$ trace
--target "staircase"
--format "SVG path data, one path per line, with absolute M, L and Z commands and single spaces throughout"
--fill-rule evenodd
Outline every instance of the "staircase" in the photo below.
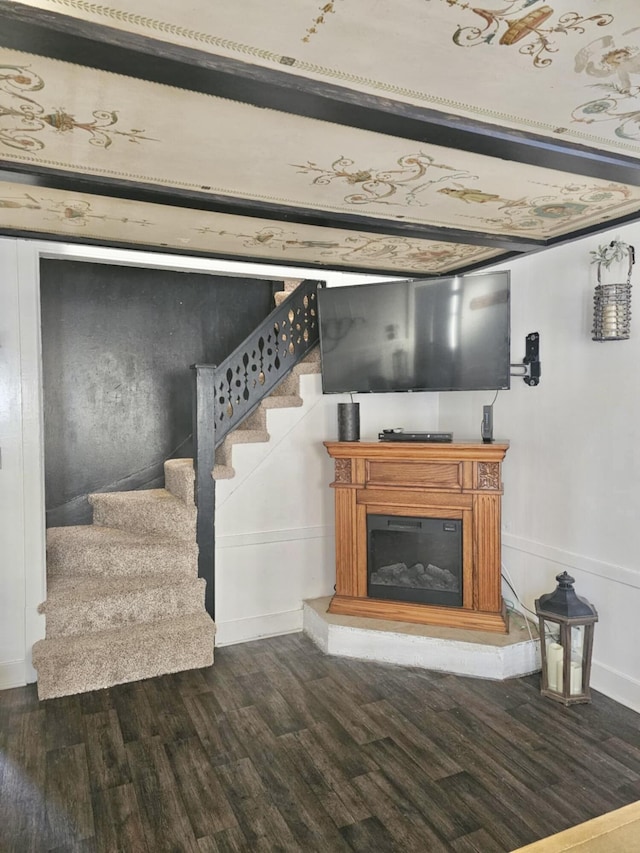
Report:
M 204 580 L 198 578 L 192 460 L 176 459 L 165 462 L 166 488 L 142 491 L 101 493 L 89 497 L 93 510 L 93 525 L 50 528 L 47 533 L 47 599 L 40 609 L 46 616 L 46 638 L 33 646 L 33 663 L 38 672 L 38 692 L 40 700 L 109 687 L 116 684 L 213 664 L 215 625 L 204 609 Z
M 33 664 L 38 673 L 38 695 L 41 700 L 84 692 L 168 673 L 209 666 L 213 663 L 215 625 L 204 608 L 205 580 L 198 577 L 198 547 L 196 543 L 196 509 L 194 501 L 194 465 L 190 458 L 165 461 L 165 489 L 99 493 L 88 496 L 93 509 L 93 524 L 47 530 L 47 600 L 38 608 L 46 617 L 46 637 L 33 646 Z M 268 442 L 267 417 L 268 409 L 301 406 L 299 375 L 320 372 L 319 348 L 309 352 L 238 427 L 228 434 L 215 453 L 214 480 L 233 477 L 232 453 L 235 443 Z M 283 301 L 299 282 L 291 282 L 276 297 L 276 305 Z

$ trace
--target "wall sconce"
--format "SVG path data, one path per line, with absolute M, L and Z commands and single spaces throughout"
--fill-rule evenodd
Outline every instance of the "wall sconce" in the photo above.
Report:
M 591 701 L 589 684 L 592 654 L 594 623 L 599 619 L 595 608 L 585 599 L 577 595 L 573 589 L 574 579 L 566 571 L 556 577 L 558 585 L 554 592 L 542 596 L 534 602 L 539 624 L 542 666 L 541 681 L 541 694 L 562 703 L 566 706 L 578 703 L 586 703 Z
M 631 301 L 631 273 L 635 258 L 634 247 L 621 241 L 611 241 L 608 245 L 599 247 L 597 251 L 591 252 L 592 262 L 597 264 L 597 283 L 594 296 L 594 318 L 592 340 L 601 342 L 630 339 Z M 602 284 L 601 276 L 602 268 L 608 269 L 612 263 L 624 261 L 628 257 L 627 282 L 623 283 Z

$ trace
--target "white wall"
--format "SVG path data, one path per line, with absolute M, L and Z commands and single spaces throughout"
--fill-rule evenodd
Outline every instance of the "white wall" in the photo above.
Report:
M 333 593 L 335 581 L 334 492 L 328 485 L 334 480 L 334 465 L 322 442 L 337 439 L 337 403 L 349 399 L 344 395 L 322 395 L 320 375 L 301 376 L 302 408 L 268 410 L 267 424 L 271 439 L 268 445 L 236 445 L 232 451 L 236 478 L 218 481 L 216 488 L 216 644 L 221 645 L 302 629 L 302 601 Z M 358 395 L 362 437 L 376 439 L 380 429 L 400 425 L 416 429 L 435 430 L 438 419 L 438 394 Z
M 530 387 L 515 377 L 510 391 L 500 393 L 494 408 L 494 435 L 512 442 L 503 469 L 505 492 L 503 503 L 503 560 L 525 605 L 532 608 L 535 597 L 555 589 L 555 575 L 566 569 L 576 580 L 576 590 L 592 602 L 600 614 L 595 633 L 592 686 L 640 711 L 640 452 L 640 383 L 637 370 L 640 359 L 640 313 L 636 317 L 630 341 L 599 343 L 591 341 L 592 312 L 595 269 L 590 263 L 589 251 L 617 236 L 640 249 L 640 224 L 557 248 L 502 267 L 511 269 L 512 319 L 511 362 L 522 361 L 525 337 L 528 332 L 539 331 L 542 372 L 540 386 Z M 446 393 L 440 396 L 440 428 L 452 429 L 458 437 L 478 437 L 483 404 L 490 403 L 493 393 Z M 640 282 L 640 272 L 636 266 L 632 281 Z
M 23 554 L 24 526 L 23 456 L 22 452 L 20 362 L 17 277 L 17 253 L 15 244 L 9 241 L 0 241 L 0 449 L 1 457 L 0 480 L 0 688 L 24 682 L 26 678 L 25 663 L 25 566 Z

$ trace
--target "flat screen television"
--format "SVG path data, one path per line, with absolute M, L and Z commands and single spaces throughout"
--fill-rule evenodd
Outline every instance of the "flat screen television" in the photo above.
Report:
M 325 288 L 318 291 L 323 393 L 422 391 L 494 390 L 510 388 L 510 280 L 508 271 L 433 279 L 419 279 L 366 285 Z

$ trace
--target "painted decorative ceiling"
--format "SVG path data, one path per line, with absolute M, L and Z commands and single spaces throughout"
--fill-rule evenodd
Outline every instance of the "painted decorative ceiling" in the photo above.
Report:
M 184 5 L 162 0 L 117 0 L 109 5 L 76 0 L 0 1 L 0 234 L 178 251 L 194 254 L 390 274 L 433 275 L 470 270 L 640 218 L 640 31 L 637 0 L 502 0 L 477 0 L 475 6 L 461 0 L 296 0 L 217 0 L 192 0 Z

